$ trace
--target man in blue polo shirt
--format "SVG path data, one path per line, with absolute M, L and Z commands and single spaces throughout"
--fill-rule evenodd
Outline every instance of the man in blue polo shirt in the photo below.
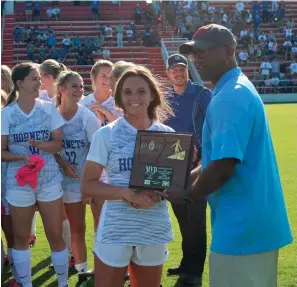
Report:
M 249 287 L 277 287 L 277 273 L 278 253 L 279 249 L 291 243 L 292 239 L 278 168 L 264 105 L 257 91 L 253 85 L 237 65 L 235 54 L 237 43 L 233 33 L 224 26 L 213 24 L 201 27 L 194 35 L 192 41 L 180 45 L 180 52 L 187 55 L 196 62 L 201 78 L 205 81 L 211 81 L 214 86 L 212 93 L 213 97 L 208 107 L 203 129 L 202 144 L 202 170 L 197 169 L 193 171 L 191 175 L 195 182 L 189 190 L 185 191 L 175 188 L 171 188 L 161 194 L 169 200 L 176 202 L 189 202 L 198 200 L 206 196 L 211 210 L 212 238 L 210 249 L 209 265 L 210 287 L 228 287 L 232 286 Z
M 201 147 L 202 129 L 207 107 L 211 99 L 211 92 L 207 89 L 197 84 L 193 84 L 189 79 L 188 70 L 188 62 L 186 58 L 179 54 L 175 54 L 168 57 L 167 68 L 167 74 L 172 84 L 170 88 L 168 98 L 176 116 L 170 118 L 166 123 L 168 125 L 178 132 L 188 132 L 195 133 L 196 137 L 196 147 L 198 151 L 196 163 L 201 160 Z M 179 286 L 201 286 L 201 279 L 203 272 L 206 254 L 206 218 L 205 214 L 206 208 L 206 200 L 202 199 L 193 205 L 179 204 L 171 203 L 179 224 L 182 237 L 182 246 L 183 256 L 179 266 L 168 269 L 168 274 L 172 275 L 179 274 Z

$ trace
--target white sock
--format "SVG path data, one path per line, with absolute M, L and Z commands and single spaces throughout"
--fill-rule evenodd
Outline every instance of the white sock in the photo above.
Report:
M 69 255 L 67 247 L 65 250 L 58 252 L 56 252 L 52 251 L 51 254 L 52 263 L 53 263 L 55 271 L 57 275 L 58 281 L 58 287 L 63 287 L 67 285 L 68 275 L 68 257 Z
M 13 260 L 12 251 L 13 249 L 12 248 L 8 248 L 7 250 L 8 252 L 8 256 L 9 262 L 11 269 L 13 278 L 17 281 L 15 282 L 20 282 L 20 279 L 16 270 L 16 268 Z
M 14 264 L 16 271 L 19 276 L 20 283 L 21 283 L 23 287 L 32 287 L 31 270 L 31 255 L 30 248 L 26 250 L 18 250 L 12 249 L 12 255 Z
M 75 267 L 78 272 L 78 274 L 81 274 L 87 272 L 88 268 L 87 262 L 82 262 L 84 263 L 75 264 Z
M 69 221 L 70 220 L 66 219 L 63 222 L 63 224 L 62 235 L 67 248 L 68 248 L 68 249 L 70 256 L 72 256 L 72 252 L 71 237 L 71 233 Z
M 37 212 L 35 212 L 33 217 L 31 229 L 31 235 L 37 236 L 36 235 L 36 224 L 37 216 Z

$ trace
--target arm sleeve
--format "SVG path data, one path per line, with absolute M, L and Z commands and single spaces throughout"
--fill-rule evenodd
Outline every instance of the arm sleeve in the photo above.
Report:
M 211 100 L 211 92 L 208 90 L 203 90 L 200 96 L 196 100 L 193 107 L 192 117 L 194 129 L 195 130 L 196 142 L 196 149 L 200 149 L 202 145 L 202 134 L 203 126 L 206 114 L 206 111 Z
M 86 131 L 89 143 L 90 142 L 91 142 L 93 134 L 101 127 L 101 123 L 97 117 L 91 112 L 88 110 L 87 109 L 88 115 L 88 117 L 86 125 Z
M 211 131 L 211 143 L 212 149 L 211 156 L 211 160 L 219 160 L 225 158 L 235 158 L 241 161 L 243 160 L 248 143 L 254 124 L 254 118 L 251 114 L 250 110 L 253 110 L 253 107 L 246 108 L 231 102 L 218 102 L 208 111 L 209 119 L 208 123 Z
M 91 144 L 87 158 L 87 161 L 92 161 L 99 164 L 103 166 L 106 166 L 110 151 L 110 127 L 107 126 L 102 128 L 95 132 L 92 138 Z
M 63 118 L 56 107 L 55 108 L 54 104 L 50 104 L 51 106 L 51 131 L 54 131 L 59 128 L 63 126 L 64 125 L 64 121 Z
M 1 135 L 9 135 L 9 124 L 8 113 L 7 109 L 3 109 L 1 112 Z

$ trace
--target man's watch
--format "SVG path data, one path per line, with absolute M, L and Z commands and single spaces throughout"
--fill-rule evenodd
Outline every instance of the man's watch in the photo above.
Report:
M 194 203 L 194 201 L 190 198 L 188 196 L 188 192 L 190 191 L 186 190 L 185 190 L 183 199 L 185 203 L 190 204 Z

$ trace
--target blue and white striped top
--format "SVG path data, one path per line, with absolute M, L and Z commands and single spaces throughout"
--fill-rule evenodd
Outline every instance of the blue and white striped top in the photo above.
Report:
M 96 235 L 96 241 L 109 244 L 134 246 L 166 243 L 173 240 L 172 226 L 168 209 L 167 202 L 163 201 L 155 204 L 155 206 L 149 209 L 135 209 L 129 206 L 126 202 L 119 200 L 109 200 L 104 203 L 101 213 L 99 225 Z M 87 160 L 95 162 L 106 167 L 109 184 L 116 186 L 122 186 L 127 187 L 129 184 L 135 145 L 137 130 L 122 117 L 98 130 L 93 136 L 90 149 Z M 174 130 L 169 127 L 159 123 L 154 122 L 148 130 L 173 132 Z

